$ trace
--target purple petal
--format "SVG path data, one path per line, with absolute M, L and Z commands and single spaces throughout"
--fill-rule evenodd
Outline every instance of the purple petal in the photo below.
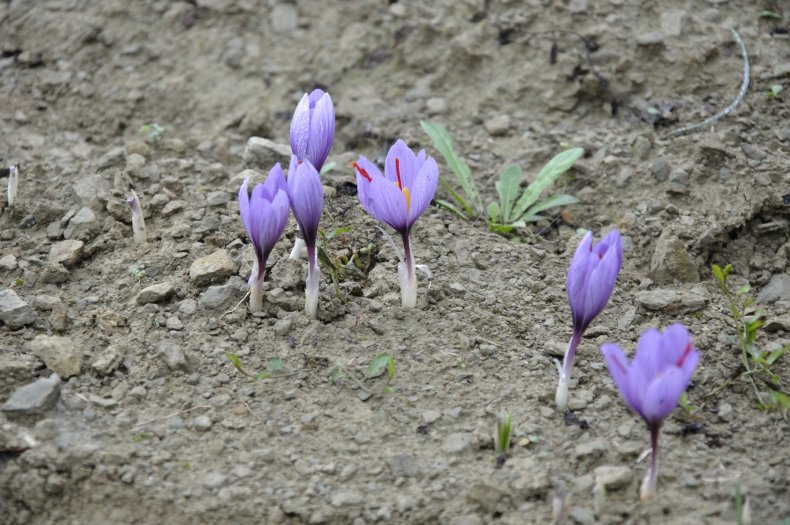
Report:
M 573 317 L 575 328 L 577 323 L 581 324 L 584 317 L 584 307 L 586 291 L 586 285 L 588 278 L 588 272 L 587 268 L 589 264 L 592 241 L 592 232 L 588 231 L 584 236 L 579 244 L 569 267 L 567 281 L 567 294 Z
M 263 185 L 264 191 L 264 198 L 269 201 L 271 201 L 279 190 L 286 190 L 286 183 L 280 163 L 278 162 L 271 169 Z
M 329 154 L 333 143 L 335 126 L 335 114 L 333 104 L 330 96 L 321 92 L 322 96 L 318 99 L 314 109 L 311 109 L 309 128 L 309 137 L 307 145 L 306 159 L 311 161 L 317 170 L 321 169 Z M 314 90 L 311 98 L 315 93 L 321 90 Z
M 249 234 L 250 230 L 249 222 L 250 210 L 250 200 L 248 190 L 249 177 L 245 179 L 239 191 L 238 198 L 240 215 L 242 220 L 243 225 Z
M 402 234 L 408 233 L 410 225 L 408 221 L 408 211 L 406 198 L 402 191 L 398 188 L 397 184 L 382 176 L 383 177 L 374 177 L 372 182 L 368 186 L 366 190 L 366 196 L 370 210 L 371 215 L 390 226 L 397 231 Z
M 411 190 L 420 168 L 417 157 L 403 140 L 398 139 L 390 149 L 386 157 L 384 174 L 386 178 L 398 184 L 398 172 L 400 173 L 401 181 L 401 187 L 405 187 Z M 397 166 L 396 159 L 398 160 Z
M 292 151 L 294 155 L 301 159 L 307 154 L 310 129 L 310 102 L 309 97 L 306 93 L 301 99 L 296 108 L 291 122 L 290 133 L 290 142 Z
M 682 394 L 687 388 L 690 378 L 681 368 L 673 367 L 656 377 L 647 386 L 642 401 L 641 414 L 648 423 L 655 424 L 659 423 L 668 416 L 677 405 Z
M 370 199 L 368 190 L 372 180 L 384 178 L 377 166 L 363 156 L 360 156 L 355 166 L 354 165 L 357 184 L 357 191 L 360 202 L 367 213 L 375 217 Z
M 639 375 L 641 384 L 646 385 L 665 368 L 660 360 L 662 340 L 662 334 L 658 331 L 651 328 L 640 335 L 637 345 L 637 348 L 633 363 L 634 373 Z
M 640 407 L 639 398 L 635 396 L 632 392 L 629 361 L 621 349 L 616 344 L 608 343 L 601 346 L 601 350 L 605 358 L 609 372 L 627 406 L 632 410 L 636 412 L 640 412 Z
M 309 94 L 309 105 L 310 109 L 314 109 L 321 98 L 326 94 L 322 89 L 316 88 Z
M 676 323 L 667 328 L 663 333 L 661 344 L 660 360 L 659 365 L 662 369 L 671 366 L 677 366 L 684 361 L 693 350 L 693 346 L 689 332 L 682 324 Z
M 411 227 L 423 213 L 433 199 L 438 185 L 439 175 L 438 166 L 433 158 L 429 158 L 422 166 L 410 188 L 410 206 L 408 216 L 409 227 Z
M 300 161 L 293 173 L 289 175 L 287 183 L 290 204 L 300 229 L 308 246 L 315 245 L 318 229 L 323 207 L 323 187 L 318 173 L 314 166 L 308 161 Z

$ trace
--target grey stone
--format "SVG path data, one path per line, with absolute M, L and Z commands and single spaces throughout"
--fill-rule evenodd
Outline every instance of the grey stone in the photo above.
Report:
M 673 9 L 662 12 L 660 16 L 660 24 L 663 34 L 667 37 L 680 37 L 683 33 L 688 19 L 686 11 L 677 9 Z
M 786 273 L 779 273 L 772 275 L 769 281 L 761 290 L 755 301 L 760 304 L 766 304 L 773 303 L 780 300 L 785 301 L 790 301 L 790 275 Z
M 37 316 L 35 310 L 18 296 L 14 290 L 10 289 L 0 290 L 0 320 L 11 329 L 18 329 L 35 322 Z
M 668 161 L 662 158 L 657 160 L 651 165 L 650 170 L 653 175 L 660 181 L 665 181 L 669 176 L 670 171 L 670 167 Z
M 469 515 L 456 516 L 449 520 L 449 525 L 482 525 L 483 523 L 482 519 L 478 516 L 473 514 L 467 514 Z
M 572 507 L 570 512 L 570 516 L 575 523 L 579 525 L 594 525 L 597 523 L 594 511 L 592 509 L 579 507 Z
M 280 34 L 289 35 L 297 28 L 298 22 L 298 11 L 296 5 L 289 3 L 280 3 L 275 5 L 270 14 L 271 20 L 271 26 L 273 31 Z
M 208 206 L 223 206 L 229 202 L 230 198 L 227 192 L 222 191 L 220 192 L 209 192 L 206 197 L 206 202 Z
M 660 32 L 647 32 L 645 33 L 641 33 L 636 36 L 636 41 L 639 46 L 654 46 L 658 45 L 663 44 L 664 40 L 664 35 Z
M 60 298 L 56 296 L 46 295 L 39 295 L 34 298 L 33 303 L 37 310 L 42 310 L 49 311 L 63 304 Z
M 125 148 L 120 146 L 111 149 L 100 158 L 97 165 L 99 170 L 102 170 L 115 167 L 119 167 L 125 165 L 126 159 L 126 155 Z
M 55 243 L 51 246 L 48 257 L 48 261 L 55 264 L 62 264 L 65 266 L 70 266 L 78 262 L 81 256 L 84 244 L 81 240 L 70 239 Z
M 82 353 L 78 351 L 71 339 L 60 336 L 54 336 L 40 335 L 35 337 L 31 344 L 31 353 L 42 360 L 48 368 L 63 378 L 68 378 L 79 374 L 83 363 L 83 357 Z
M 387 458 L 387 463 L 394 476 L 413 477 L 417 477 L 421 476 L 421 471 L 417 459 L 414 455 L 403 453 L 405 454 L 396 454 Z
M 356 506 L 361 505 L 363 501 L 363 497 L 361 494 L 354 492 L 338 492 L 333 495 L 331 499 L 331 504 L 335 507 L 352 506 Z
M 220 487 L 224 485 L 228 477 L 218 472 L 212 472 L 207 474 L 203 481 L 203 485 L 207 488 L 211 489 L 215 489 Z
M 601 438 L 597 438 L 589 441 L 583 441 L 576 446 L 574 450 L 574 454 L 577 458 L 588 457 L 594 457 L 602 455 L 606 450 L 610 448 L 609 443 Z
M 695 287 L 687 290 L 659 289 L 637 292 L 635 295 L 636 302 L 647 310 L 658 311 L 671 314 L 684 313 L 689 313 L 703 309 L 709 300 L 708 292 L 703 287 Z
M 196 430 L 203 431 L 208 431 L 211 427 L 213 423 L 210 417 L 205 415 L 201 415 L 196 417 L 194 421 L 194 426 Z
M 190 279 L 195 285 L 201 285 L 218 280 L 233 274 L 236 270 L 236 266 L 229 256 L 227 250 L 222 249 L 216 251 L 209 255 L 198 259 L 192 263 L 189 273 Z
M 198 304 L 203 308 L 218 310 L 225 310 L 231 307 L 234 303 L 237 287 L 229 284 L 218 286 L 210 286 L 201 294 L 198 300 Z
M 116 345 L 112 344 L 102 350 L 90 366 L 98 375 L 108 375 L 114 371 L 120 364 L 124 356 L 123 350 Z
M 166 328 L 170 330 L 180 331 L 183 330 L 184 326 L 180 319 L 176 316 L 172 316 L 167 319 L 166 324 Z
M 68 239 L 89 240 L 95 237 L 100 231 L 100 225 L 96 219 L 95 213 L 89 207 L 83 207 L 70 220 L 64 232 L 64 238 Z
M 477 483 L 471 487 L 467 493 L 467 498 L 470 502 L 478 505 L 486 511 L 491 513 L 501 511 L 500 504 L 504 500 L 509 497 L 508 491 L 499 486 L 487 483 Z
M 741 147 L 746 157 L 752 160 L 761 161 L 767 158 L 768 154 L 761 149 L 757 147 L 747 143 L 742 143 Z
M 143 305 L 150 303 L 157 303 L 168 299 L 175 293 L 176 289 L 175 285 L 170 282 L 165 282 L 152 285 L 145 288 L 140 292 L 136 300 L 137 304 Z
M 54 284 L 62 283 L 68 280 L 70 276 L 70 272 L 64 265 L 57 263 L 47 263 L 44 268 L 41 274 L 41 278 L 44 283 L 56 283 Z
M 179 312 L 186 315 L 193 315 L 197 310 L 197 302 L 193 299 L 189 298 L 185 299 L 179 303 Z
M 652 146 L 650 140 L 642 136 L 638 136 L 634 141 L 632 145 L 632 151 L 633 157 L 637 159 L 642 160 L 646 159 L 649 154 L 650 150 Z
M 62 228 L 59 220 L 48 223 L 46 230 L 47 238 L 51 240 L 57 240 L 62 238 L 63 232 L 63 228 Z
M 428 424 L 431 424 L 438 420 L 441 416 L 441 411 L 428 409 L 423 412 L 421 416 L 423 421 Z
M 290 332 L 292 324 L 292 319 L 280 319 L 275 323 L 274 327 L 274 331 L 276 336 L 282 337 L 286 336 Z
M 633 473 L 630 468 L 623 466 L 615 466 L 606 465 L 595 468 L 594 473 L 596 482 L 602 484 L 608 489 L 613 489 L 625 487 L 630 483 L 633 478 Z
M 57 374 L 52 373 L 48 378 L 41 378 L 34 382 L 16 389 L 0 410 L 9 414 L 20 415 L 27 415 L 42 412 L 51 408 L 56 404 L 59 398 L 61 385 L 61 381 Z
M 426 108 L 427 112 L 431 115 L 435 115 L 444 114 L 447 110 L 447 103 L 445 97 L 431 97 L 426 100 Z
M 184 208 L 185 202 L 181 200 L 173 200 L 166 203 L 162 208 L 161 215 L 166 217 L 172 215 L 176 213 Z
M 507 466 L 516 476 L 515 480 L 511 484 L 513 490 L 522 497 L 529 498 L 541 497 L 547 494 L 552 486 L 547 468 L 538 461 L 531 457 L 517 456 L 508 461 Z
M 449 454 L 460 454 L 468 450 L 471 446 L 473 437 L 473 433 L 464 432 L 459 433 L 453 433 L 447 436 L 443 445 L 442 446 L 442 451 Z
M 732 404 L 728 403 L 722 403 L 718 408 L 718 416 L 722 421 L 727 422 L 731 422 L 734 416 Z
M 110 183 L 105 176 L 98 174 L 92 174 L 78 178 L 77 182 L 72 187 L 74 192 L 82 206 L 98 209 L 101 205 L 99 195 L 110 190 Z
M 488 119 L 484 123 L 484 127 L 489 134 L 493 136 L 501 136 L 506 134 L 510 130 L 511 124 L 510 116 L 506 114 L 501 114 Z
M 183 370 L 187 369 L 188 365 L 185 355 L 179 344 L 171 340 L 164 340 L 156 345 L 156 350 L 164 359 L 166 364 L 170 370 Z
M 282 162 L 287 166 L 291 153 L 290 145 L 276 143 L 268 139 L 260 137 L 250 137 L 246 145 L 242 155 L 242 160 L 249 165 L 257 165 L 268 167 L 277 162 Z
M 573 14 L 583 14 L 587 12 L 588 8 L 588 0 L 571 0 L 568 6 L 569 11 Z
M 687 283 L 695 283 L 699 281 L 699 273 L 688 252 L 685 243 L 677 237 L 667 228 L 662 233 L 658 240 L 652 257 L 650 271 L 652 279 L 658 284 L 670 284 L 676 281 Z
M 0 269 L 10 271 L 16 269 L 17 265 L 17 258 L 11 254 L 0 257 Z

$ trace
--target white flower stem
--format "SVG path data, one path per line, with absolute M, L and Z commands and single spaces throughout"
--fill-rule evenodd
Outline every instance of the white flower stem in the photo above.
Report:
M 296 236 L 294 244 L 289 256 L 289 259 L 294 260 L 298 260 L 304 257 L 307 252 L 306 244 L 302 236 L 298 224 L 296 227 Z
M 147 240 L 147 234 L 143 214 L 142 205 L 136 193 L 133 190 L 131 191 L 134 202 L 130 204 L 132 215 L 133 237 L 135 244 L 144 244 Z
M 647 473 L 641 485 L 640 492 L 640 498 L 643 504 L 654 498 L 657 492 L 657 482 L 659 461 L 658 460 L 658 437 L 660 429 L 660 425 L 650 425 L 652 451 L 651 452 L 651 462 Z
M 413 256 L 411 251 L 409 235 L 404 233 L 402 236 L 404 248 L 404 260 L 398 264 L 398 270 L 402 299 L 402 306 L 406 308 L 412 308 L 416 307 L 417 283 Z
M 7 193 L 8 206 L 12 206 L 16 200 L 18 183 L 18 169 L 16 165 L 12 165 L 14 166 L 10 166 L 9 171 Z
M 307 245 L 308 259 L 308 270 L 305 293 L 306 293 L 305 310 L 306 315 L 314 320 L 317 316 L 317 310 L 319 294 L 320 269 L 318 265 L 316 247 Z
M 249 309 L 251 313 L 261 312 L 263 308 L 263 284 L 265 276 L 265 272 L 259 277 L 254 278 L 251 284 Z M 257 275 L 257 268 L 253 268 L 253 275 Z M 257 263 L 253 266 L 257 267 Z
M 562 366 L 559 371 L 560 376 L 555 396 L 555 403 L 558 410 L 563 412 L 567 409 L 568 403 L 568 393 L 570 374 L 576 350 L 581 338 L 581 334 L 574 333 L 570 340 L 564 357 Z

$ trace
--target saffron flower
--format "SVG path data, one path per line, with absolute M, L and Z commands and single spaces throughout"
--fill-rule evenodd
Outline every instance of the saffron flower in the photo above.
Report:
M 557 408 L 563 412 L 567 407 L 568 399 L 568 384 L 576 350 L 586 329 L 592 321 L 605 307 L 613 291 L 616 279 L 622 265 L 622 242 L 618 232 L 614 230 L 596 245 L 592 241 L 592 232 L 587 232 L 580 243 L 571 262 L 568 272 L 567 293 L 573 320 L 573 333 L 564 357 L 555 399 Z
M 404 261 L 399 263 L 398 269 L 402 298 L 402 306 L 407 307 L 415 307 L 417 285 L 414 260 L 410 244 L 410 233 L 413 226 L 434 197 L 438 183 L 439 174 L 436 162 L 433 158 L 427 157 L 423 149 L 416 156 L 400 138 L 390 149 L 386 158 L 384 174 L 371 162 L 362 156 L 352 165 L 356 173 L 358 196 L 363 207 L 370 215 L 395 229 L 402 237 L 404 249 Z
M 140 201 L 136 193 L 132 189 L 131 196 L 127 198 L 127 204 L 129 205 L 132 215 L 133 239 L 136 244 L 144 244 L 147 240 L 147 233 L 144 220 L 143 213 Z
M 333 103 L 329 94 L 319 89 L 315 89 L 309 95 L 305 93 L 296 108 L 291 122 L 290 133 L 290 141 L 292 153 L 300 161 L 309 161 L 319 173 L 332 147 L 335 127 L 335 115 Z M 305 252 L 305 242 L 299 228 L 297 226 L 296 240 L 290 255 L 290 259 L 299 259 Z
M 306 297 L 305 310 L 307 315 L 312 318 L 316 318 L 319 289 L 319 282 L 320 270 L 318 265 L 316 245 L 317 241 L 318 229 L 323 207 L 323 188 L 318 171 L 309 160 L 298 160 L 296 156 L 292 156 L 289 168 L 287 182 L 287 192 L 289 201 L 306 246 L 308 257 L 308 268 L 306 284 Z
M 249 179 L 245 179 L 240 189 L 238 198 L 240 215 L 254 249 L 255 256 L 249 282 L 251 288 L 250 303 L 250 311 L 254 313 L 262 310 L 262 287 L 265 276 L 267 259 L 276 243 L 281 236 L 287 223 L 289 214 L 289 204 L 285 181 L 280 164 L 278 162 L 270 171 L 264 183 L 255 185 L 251 197 L 248 191 Z
M 699 354 L 694 347 L 687 329 L 682 324 L 673 324 L 662 333 L 652 328 L 640 336 L 635 357 L 632 363 L 629 363 L 623 352 L 617 345 L 609 343 L 601 347 L 610 373 L 626 405 L 644 419 L 651 434 L 652 453 L 650 466 L 641 487 L 640 495 L 644 502 L 655 496 L 658 472 L 658 437 L 662 422 L 673 410 L 689 384 L 699 360 Z

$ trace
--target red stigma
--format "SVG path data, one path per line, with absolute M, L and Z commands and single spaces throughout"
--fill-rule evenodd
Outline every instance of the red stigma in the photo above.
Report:
M 400 172 L 399 164 L 399 160 L 396 156 L 395 160 L 395 164 L 396 174 L 398 186 L 401 191 L 403 190 L 402 182 Z
M 351 164 L 353 168 L 359 172 L 359 174 L 363 176 L 368 182 L 372 182 L 372 177 L 362 168 L 355 162 L 352 162 Z
M 682 367 L 684 363 L 685 360 L 691 352 L 693 348 L 692 344 L 690 341 L 685 348 L 683 353 L 678 361 L 676 365 L 678 367 Z

